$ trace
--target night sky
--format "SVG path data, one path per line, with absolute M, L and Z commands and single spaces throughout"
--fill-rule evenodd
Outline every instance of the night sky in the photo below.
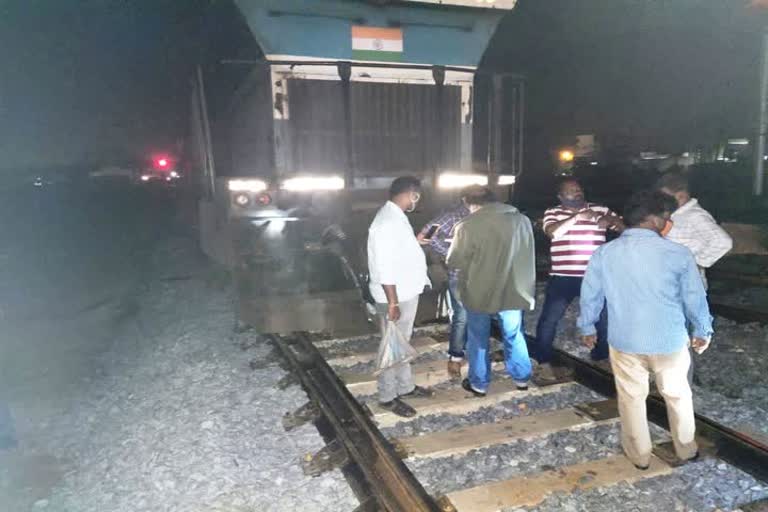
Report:
M 627 136 L 646 145 L 671 150 L 724 137 L 751 135 L 754 124 L 759 65 L 759 32 L 765 16 L 746 9 L 746 0 L 521 0 L 516 11 L 506 17 L 486 57 L 485 65 L 525 73 L 529 79 L 528 139 L 534 154 L 539 154 L 556 136 L 595 132 L 605 140 Z M 0 0 L 0 171 L 36 165 L 61 165 L 123 158 L 169 146 L 184 133 L 189 77 L 201 55 L 210 54 L 211 30 L 202 23 L 210 4 L 226 0 Z M 226 22 L 223 18 L 214 24 L 225 35 Z
M 112 155 L 119 159 L 143 148 L 164 147 L 174 142 L 184 118 L 190 67 L 197 49 L 193 35 L 199 24 L 202 1 L 146 0 L 30 0 L 16 1 L 0 0 L 0 150 L 3 156 L 3 168 L 42 164 L 62 164 L 103 159 Z

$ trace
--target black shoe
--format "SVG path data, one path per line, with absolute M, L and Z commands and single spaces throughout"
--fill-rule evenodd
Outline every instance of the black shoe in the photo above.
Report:
M 471 385 L 469 381 L 469 379 L 463 379 L 462 384 L 462 388 L 477 397 L 484 397 L 486 396 L 486 392 L 481 392 L 474 389 Z
M 399 396 L 402 397 L 425 398 L 430 398 L 435 395 L 434 391 L 420 386 L 415 386 L 411 392 Z
M 417 411 L 411 406 L 404 402 L 398 398 L 396 398 L 389 402 L 380 402 L 379 406 L 394 413 L 395 415 L 408 418 L 413 417 L 417 414 Z
M 528 384 L 522 384 L 515 382 L 516 389 L 520 391 L 527 391 L 529 388 Z

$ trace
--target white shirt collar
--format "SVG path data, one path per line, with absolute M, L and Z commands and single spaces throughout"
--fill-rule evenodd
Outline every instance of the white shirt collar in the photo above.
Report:
M 698 205 L 698 202 L 696 198 L 692 198 L 683 205 L 679 207 L 676 211 L 672 213 L 672 217 L 682 214 L 692 209 Z
M 394 213 L 396 212 L 398 214 L 403 217 L 407 219 L 407 217 L 404 212 L 400 207 L 390 200 L 389 200 L 385 203 L 385 207 L 386 207 Z

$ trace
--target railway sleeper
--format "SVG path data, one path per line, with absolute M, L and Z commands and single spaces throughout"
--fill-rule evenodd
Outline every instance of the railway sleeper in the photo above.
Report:
M 302 469 L 305 475 L 315 477 L 319 476 L 329 471 L 342 468 L 351 462 L 350 458 L 341 441 L 334 439 L 327 444 L 316 453 L 307 455 L 302 462 Z
M 290 431 L 311 422 L 313 423 L 317 420 L 321 413 L 316 404 L 312 401 L 309 401 L 293 412 L 285 413 L 282 419 L 282 423 L 285 431 Z
M 512 418 L 494 423 L 478 424 L 455 429 L 393 440 L 396 452 L 402 456 L 413 458 L 434 458 L 465 454 L 473 450 L 504 444 L 508 444 L 520 440 L 530 440 L 573 428 L 617 422 L 618 412 L 615 400 L 607 400 L 531 415 Z M 581 411 L 585 410 L 597 412 L 593 417 Z
M 532 507 L 538 505 L 550 494 L 557 492 L 571 493 L 580 490 L 609 486 L 624 482 L 634 482 L 639 480 L 668 474 L 674 470 L 671 466 L 656 456 L 652 456 L 650 467 L 646 470 L 639 470 L 622 454 L 601 459 L 553 469 L 534 474 L 521 476 L 503 481 L 491 483 L 448 493 L 447 497 L 458 512 L 498 512 L 504 509 L 514 507 Z

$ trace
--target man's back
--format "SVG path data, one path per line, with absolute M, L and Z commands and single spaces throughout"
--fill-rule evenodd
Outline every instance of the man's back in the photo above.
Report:
M 491 203 L 468 217 L 457 226 L 454 243 L 449 254 L 449 266 L 460 269 L 462 273 L 460 292 L 461 299 L 471 310 L 490 313 L 514 309 L 530 309 L 534 306 L 535 262 L 533 236 L 530 220 L 513 207 L 500 203 Z
M 683 246 L 662 238 L 655 232 L 645 229 L 629 229 L 618 239 L 603 246 L 596 251 L 589 265 L 582 289 L 582 308 L 602 308 L 601 294 L 607 299 L 609 318 L 609 344 L 615 348 L 627 353 L 662 354 L 678 351 L 688 344 L 689 334 L 685 324 L 688 319 L 700 329 L 710 322 L 705 293 L 691 252 Z

